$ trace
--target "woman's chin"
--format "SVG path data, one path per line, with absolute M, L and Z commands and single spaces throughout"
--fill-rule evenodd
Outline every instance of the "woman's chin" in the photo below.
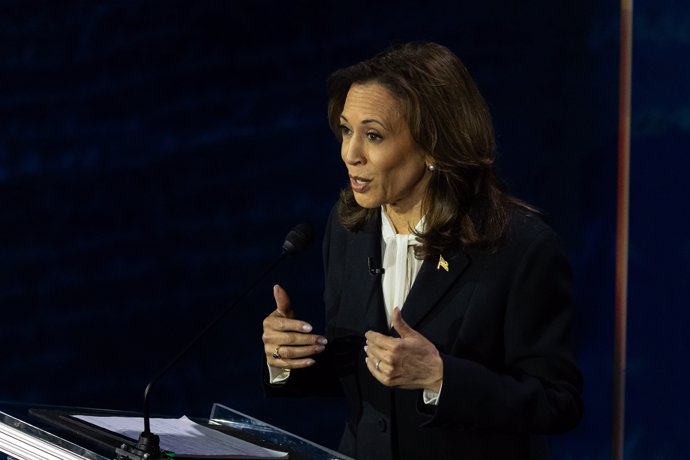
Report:
M 354 197 L 356 202 L 359 206 L 363 208 L 369 209 L 378 208 L 382 204 L 374 200 L 370 199 L 362 194 L 354 193 Z

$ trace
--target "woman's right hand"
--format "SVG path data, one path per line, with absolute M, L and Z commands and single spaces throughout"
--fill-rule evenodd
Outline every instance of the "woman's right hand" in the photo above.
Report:
M 273 367 L 285 369 L 292 369 L 308 367 L 314 364 L 313 355 L 320 353 L 325 349 L 327 339 L 323 336 L 311 333 L 313 326 L 303 321 L 294 319 L 294 313 L 290 305 L 290 300 L 285 290 L 278 285 L 274 285 L 274 296 L 276 303 L 276 310 L 264 319 L 262 340 L 264 344 L 264 351 L 267 357 L 267 363 Z

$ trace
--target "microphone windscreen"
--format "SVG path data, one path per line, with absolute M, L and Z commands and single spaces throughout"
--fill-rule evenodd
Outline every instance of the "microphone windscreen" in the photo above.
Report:
M 313 238 L 313 230 L 311 224 L 303 223 L 296 226 L 288 233 L 282 246 L 285 253 L 290 255 L 298 253 L 304 250 L 311 242 Z

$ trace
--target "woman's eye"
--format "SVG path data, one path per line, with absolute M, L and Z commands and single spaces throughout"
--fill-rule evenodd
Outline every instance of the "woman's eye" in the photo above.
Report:
M 343 136 L 347 136 L 351 134 L 351 130 L 346 126 L 344 125 L 340 125 L 339 127 L 340 131 Z
M 382 136 L 375 132 L 369 132 L 365 135 L 367 135 L 368 140 L 377 142 L 382 140 Z

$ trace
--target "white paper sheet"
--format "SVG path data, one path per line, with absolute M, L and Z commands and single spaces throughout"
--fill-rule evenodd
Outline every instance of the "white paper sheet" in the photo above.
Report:
M 150 419 L 151 432 L 159 436 L 161 449 L 173 452 L 178 455 L 235 456 L 245 456 L 261 458 L 288 458 L 286 453 L 264 448 L 199 424 L 184 416 L 178 419 L 154 418 Z M 125 417 L 74 415 L 74 417 L 107 430 L 118 433 L 134 440 L 138 439 L 144 425 L 142 417 Z

